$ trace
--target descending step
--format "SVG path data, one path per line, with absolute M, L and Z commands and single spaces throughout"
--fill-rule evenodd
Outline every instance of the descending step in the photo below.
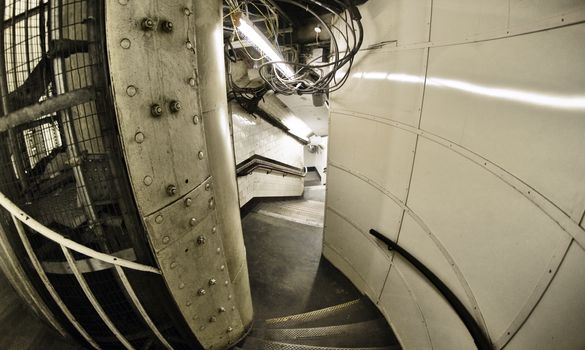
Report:
M 379 317 L 375 310 L 368 307 L 365 300 L 357 299 L 345 303 L 321 309 L 299 314 L 269 319 L 259 323 L 258 327 L 263 328 L 300 328 L 319 327 L 343 324 L 361 322 L 376 319 Z
M 273 341 L 279 341 L 298 344 L 328 347 L 382 347 L 396 342 L 385 320 L 379 319 L 377 320 L 330 326 L 306 328 L 280 328 L 256 329 L 251 335 L 255 337 Z
M 401 348 L 396 346 L 372 347 L 327 347 L 307 345 L 295 344 L 278 342 L 259 339 L 258 338 L 248 337 L 244 345 L 240 346 L 242 350 L 398 350 Z

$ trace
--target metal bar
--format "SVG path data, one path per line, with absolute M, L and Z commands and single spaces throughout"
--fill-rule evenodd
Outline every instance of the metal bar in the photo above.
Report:
M 173 348 L 167 341 L 160 332 L 152 320 L 148 315 L 146 311 L 140 302 L 131 285 L 122 267 L 116 265 L 115 268 L 118 275 L 130 298 L 137 310 L 140 314 L 148 326 L 161 343 L 166 349 L 173 350 Z
M 101 271 L 114 268 L 114 265 L 92 258 L 76 260 L 78 270 L 82 273 Z M 46 272 L 53 274 L 72 274 L 72 273 L 67 262 L 53 261 L 41 261 L 43 268 Z M 133 248 L 129 248 L 117 252 L 111 253 L 112 256 L 132 261 L 137 260 Z
M 23 296 L 25 301 L 32 301 L 36 308 L 47 320 L 63 337 L 67 337 L 67 333 L 61 324 L 56 319 L 53 314 L 42 300 L 39 301 L 40 297 L 32 285 L 29 279 L 26 275 L 17 259 L 11 246 L 9 245 L 7 237 L 3 229 L 0 227 L 0 247 L 6 260 L 3 262 L 9 270 L 8 272 L 12 271 L 16 276 L 12 276 L 12 273 L 7 273 L 7 278 L 10 280 L 15 277 L 19 280 L 15 281 L 11 281 L 14 287 L 20 291 L 21 296 Z
M 118 265 L 136 270 L 160 274 L 159 270 L 153 267 L 118 258 L 104 253 L 98 252 L 78 243 L 68 239 L 43 225 L 27 214 L 12 202 L 0 191 L 0 206 L 4 207 L 10 213 L 24 224 L 45 237 L 59 244 L 82 254 L 114 265 Z
M 27 122 L 33 121 L 40 117 L 60 111 L 82 103 L 88 102 L 95 99 L 95 91 L 91 88 L 83 88 L 64 93 L 48 99 L 42 102 L 22 108 L 18 110 L 8 113 L 0 119 L 0 133 Z
M 425 265 L 403 248 L 393 241 L 374 229 L 370 229 L 369 233 L 386 244 L 389 250 L 394 250 L 407 260 L 413 266 L 426 277 L 429 282 L 440 292 L 459 317 L 469 332 L 479 350 L 493 350 L 494 347 L 487 336 L 474 318 L 461 301 L 441 279 L 430 270 Z
M 96 349 L 101 350 L 100 346 L 96 343 L 80 324 L 76 319 L 62 300 L 45 273 L 40 262 L 36 256 L 24 229 L 21 221 L 12 214 L 12 218 L 16 227 L 21 240 L 32 264 L 49 293 L 55 302 L 69 321 L 89 344 Z
M 134 350 L 133 346 L 129 343 L 127 339 L 123 336 L 110 319 L 105 312 L 92 292 L 90 288 L 82 274 L 77 268 L 74 257 L 68 248 L 62 245 L 61 248 L 65 257 L 68 262 L 73 273 L 81 287 L 85 295 L 88 299 L 91 304 L 102 320 L 114 335 L 122 344 L 126 349 L 130 350 Z
M 67 153 L 71 163 L 73 159 L 73 172 L 77 187 L 78 196 L 82 205 L 82 208 L 89 220 L 89 223 L 98 239 L 98 243 L 103 250 L 107 252 L 108 248 L 103 239 L 104 237 L 103 227 L 99 224 L 99 220 L 86 184 L 85 176 L 78 160 L 80 152 L 71 111 L 67 109 L 58 111 L 64 131 L 65 143 L 67 147 Z M 56 57 L 53 61 L 53 74 L 57 95 L 65 94 L 69 90 L 65 76 L 67 72 L 66 68 L 65 59 L 61 57 Z M 58 18 L 59 22 L 56 25 L 58 37 L 55 39 L 63 39 L 63 6 L 60 2 L 58 10 Z

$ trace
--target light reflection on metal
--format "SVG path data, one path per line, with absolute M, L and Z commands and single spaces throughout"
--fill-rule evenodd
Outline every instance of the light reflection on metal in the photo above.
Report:
M 552 108 L 572 110 L 585 110 L 585 95 L 564 95 L 532 91 L 522 90 L 510 88 L 489 86 L 463 81 L 438 77 L 427 77 L 426 82 L 427 86 L 457 90 L 467 93 L 491 97 L 499 99 L 545 107 Z M 416 75 L 398 73 L 376 72 L 357 72 L 353 74 L 351 78 L 373 80 L 386 80 L 406 83 L 425 84 L 425 77 Z

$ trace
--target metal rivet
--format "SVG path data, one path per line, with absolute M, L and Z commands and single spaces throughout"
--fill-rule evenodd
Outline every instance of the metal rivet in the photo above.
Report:
M 153 182 L 153 178 L 149 176 L 145 176 L 143 180 L 143 182 L 146 186 L 150 186 L 152 183 Z
M 163 237 L 162 241 L 164 244 L 168 244 L 170 241 L 170 237 L 166 236 L 164 237 Z
M 220 254 L 221 250 L 222 249 L 218 247 L 216 250 L 216 253 L 219 254 Z
M 216 317 L 215 316 L 211 316 L 209 319 L 209 322 L 212 323 L 217 321 Z
M 193 87 L 195 87 L 196 83 L 196 80 L 194 78 L 190 78 L 188 82 L 189 85 Z
M 190 223 L 191 226 L 195 226 L 197 224 L 198 220 L 195 218 L 191 218 L 189 223 Z
M 163 111 L 162 107 L 158 104 L 153 104 L 151 107 L 151 115 L 154 117 L 160 117 L 163 113 Z
M 221 265 L 220 268 L 221 271 L 224 271 L 225 269 L 225 265 Z
M 197 238 L 197 243 L 198 245 L 202 245 L 205 244 L 206 240 L 206 238 L 202 235 Z
M 197 293 L 199 296 L 202 296 L 206 294 L 206 291 L 203 289 L 199 289 Z
M 139 132 L 135 134 L 135 141 L 140 144 L 141 143 L 143 143 L 145 138 L 144 134 L 141 132 Z
M 192 200 L 191 198 L 187 198 L 184 200 L 184 204 L 186 207 L 190 207 L 192 204 Z
M 183 11 L 185 15 L 190 16 L 192 12 L 191 11 L 189 8 L 184 8 Z
M 205 328 L 205 326 L 201 326 L 200 329 L 200 330 L 204 330 Z
M 186 303 L 186 307 L 187 305 L 188 307 L 192 305 L 192 302 L 191 301 L 187 301 Z
M 217 228 L 214 226 L 212 229 L 212 233 L 215 234 L 217 232 Z
M 205 186 L 205 190 L 208 191 L 210 190 L 211 186 L 210 182 L 209 184 L 208 182 Z
M 176 262 L 172 262 L 170 265 L 171 270 L 172 269 L 176 268 L 177 264 Z
M 234 311 L 235 310 L 235 306 L 232 306 L 231 310 Z
M 194 115 L 196 116 L 193 116 L 193 123 L 197 125 L 200 121 L 200 119 L 198 115 Z
M 162 28 L 165 32 L 169 33 L 173 31 L 173 27 L 174 27 L 173 23 L 169 21 L 164 21 L 162 24 Z
M 155 24 L 153 20 L 149 18 L 144 18 L 142 21 L 142 29 L 146 31 L 149 31 L 154 30 Z
M 176 113 L 180 111 L 182 108 L 182 106 L 180 102 L 178 101 L 172 101 L 169 106 L 170 109 L 172 113 Z
M 226 280 L 224 283 L 225 286 L 226 284 L 226 287 L 229 283 L 230 282 Z
M 179 285 L 179 289 L 183 289 L 185 286 L 185 284 L 181 282 Z
M 208 203 L 209 208 L 213 208 L 215 203 L 214 202 L 214 198 L 210 198 L 209 201 L 209 205 Z
M 230 295 L 232 294 L 228 295 L 228 300 L 231 300 L 232 299 L 232 295 Z
M 209 285 L 211 286 L 215 285 L 217 281 L 215 280 L 217 279 L 211 278 L 208 282 Z
M 227 330 L 228 334 L 229 333 L 233 331 L 233 328 L 232 327 L 228 327 Z
M 137 88 L 135 86 L 131 85 L 129 86 L 128 86 L 126 91 L 128 96 L 132 97 L 136 95 L 137 91 Z
M 204 153 L 201 151 L 199 151 L 198 153 L 198 157 L 201 161 L 204 157 Z
M 131 41 L 129 39 L 125 38 L 121 40 L 120 45 L 121 47 L 125 49 L 129 49 L 131 45 Z
M 168 185 L 166 189 L 167 194 L 170 196 L 174 196 L 176 194 L 177 190 L 176 186 L 174 185 Z
M 217 310 L 221 313 L 226 312 L 226 309 L 223 307 L 221 307 Z
M 189 41 L 187 41 L 186 44 L 187 49 L 191 50 L 193 47 L 192 43 Z
M 155 218 L 155 222 L 158 224 L 162 223 L 164 218 L 163 217 L 162 215 L 157 215 Z

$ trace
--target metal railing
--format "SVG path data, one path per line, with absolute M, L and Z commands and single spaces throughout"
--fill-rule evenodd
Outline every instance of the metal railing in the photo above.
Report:
M 126 349 L 135 349 L 124 335 L 120 332 L 106 313 L 95 296 L 77 264 L 72 252 L 73 251 L 88 257 L 99 260 L 104 263 L 111 264 L 114 268 L 131 301 L 145 323 L 160 342 L 167 349 L 173 349 L 156 326 L 142 305 L 127 277 L 124 269 L 133 270 L 157 274 L 161 274 L 159 269 L 96 251 L 69 239 L 45 226 L 24 212 L 5 195 L 0 192 L 0 206 L 9 212 L 11 216 L 20 238 L 30 260 L 39 277 L 54 301 L 73 326 L 88 343 L 95 349 L 101 349 L 100 345 L 95 341 L 77 320 L 69 308 L 63 301 L 48 277 L 41 262 L 36 255 L 26 233 L 25 226 L 59 245 L 67 261 L 68 265 L 85 295 L 98 315 L 108 328 Z
M 443 296 L 459 317 L 469 332 L 473 339 L 475 344 L 479 350 L 492 350 L 493 346 L 487 336 L 474 318 L 461 301 L 441 279 L 437 276 L 420 261 L 403 248 L 376 230 L 370 228 L 369 233 L 386 244 L 389 250 L 393 250 L 397 252 L 424 275 Z

